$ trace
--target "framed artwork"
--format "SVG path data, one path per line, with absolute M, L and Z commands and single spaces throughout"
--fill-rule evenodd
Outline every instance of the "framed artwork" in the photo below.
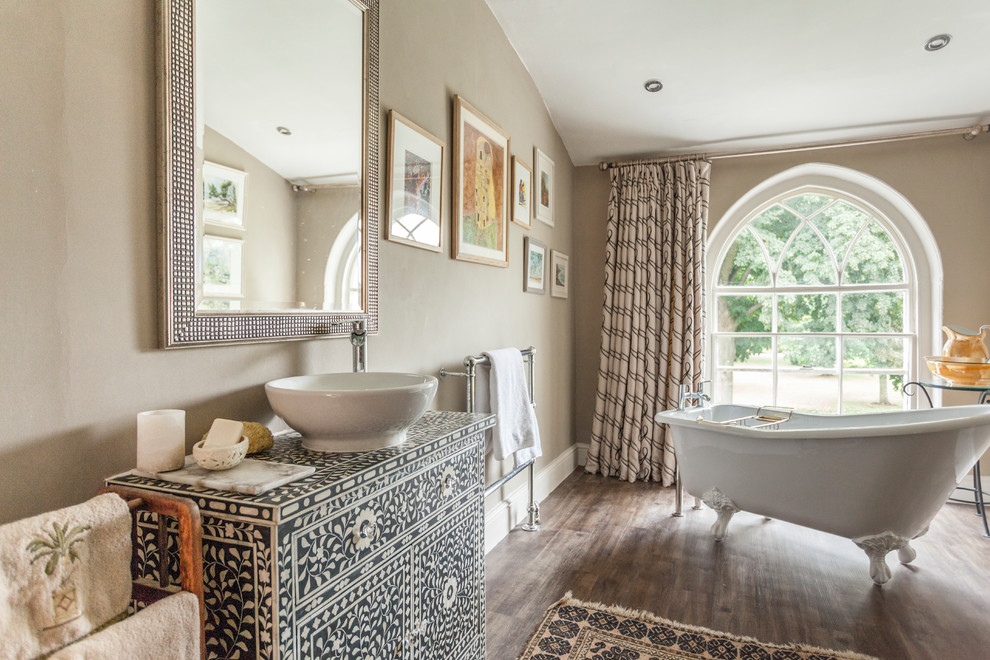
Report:
M 204 222 L 238 228 L 244 228 L 245 188 L 247 173 L 204 160 L 202 171 Z
M 525 236 L 524 243 L 524 280 L 523 291 L 542 295 L 546 289 L 546 265 L 547 249 L 545 244 Z
M 453 222 L 452 259 L 504 267 L 508 267 L 508 216 L 507 205 L 510 182 L 509 163 L 509 136 L 490 120 L 459 96 L 454 95 Z
M 239 239 L 210 235 L 203 235 L 203 297 L 239 297 L 243 296 L 242 283 L 242 251 L 243 241 Z
M 550 271 L 551 275 L 550 290 L 552 296 L 562 298 L 568 298 L 569 278 L 569 258 L 566 254 L 552 249 L 550 261 Z
M 534 190 L 535 194 L 534 203 L 537 218 L 550 226 L 554 226 L 553 210 L 554 206 L 554 162 L 538 148 L 534 148 Z
M 532 170 L 517 158 L 513 156 L 512 160 L 513 172 L 513 183 L 510 193 L 512 197 L 512 221 L 526 228 L 531 230 L 532 204 Z
M 388 161 L 385 236 L 387 240 L 437 252 L 442 250 L 442 208 L 444 143 L 394 110 L 390 110 L 387 156 Z

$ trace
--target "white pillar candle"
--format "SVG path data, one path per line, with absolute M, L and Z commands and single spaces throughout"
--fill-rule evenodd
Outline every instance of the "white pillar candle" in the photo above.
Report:
M 185 410 L 155 410 L 137 413 L 137 468 L 143 472 L 154 473 L 178 469 L 184 466 L 185 458 Z

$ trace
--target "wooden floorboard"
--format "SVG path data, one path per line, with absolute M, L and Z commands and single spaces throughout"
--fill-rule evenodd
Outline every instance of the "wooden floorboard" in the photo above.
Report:
M 488 660 L 515 660 L 547 608 L 569 591 L 578 599 L 642 610 L 680 622 L 777 643 L 798 643 L 863 653 L 885 659 L 990 660 L 990 539 L 986 538 L 971 505 L 947 504 L 933 521 L 930 532 L 913 543 L 919 555 L 912 565 L 900 565 L 894 552 L 887 557 L 894 577 L 883 588 L 872 584 L 866 554 L 847 539 L 746 513 L 734 516 L 725 542 L 713 542 L 709 529 L 716 515 L 706 508 L 697 512 L 685 501 L 685 518 L 673 518 L 674 490 L 640 482 L 631 484 L 577 471 L 542 503 L 543 529 L 533 534 L 516 528 L 486 558 Z

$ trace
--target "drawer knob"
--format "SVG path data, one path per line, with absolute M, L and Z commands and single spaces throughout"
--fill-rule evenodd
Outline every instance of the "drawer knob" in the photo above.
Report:
M 447 465 L 442 474 L 440 480 L 440 488 L 439 488 L 441 496 L 448 496 L 452 494 L 456 487 L 457 483 L 456 476 L 453 467 Z
M 373 541 L 378 537 L 380 530 L 375 513 L 369 509 L 365 509 L 359 515 L 353 529 L 352 540 L 355 549 L 362 550 L 370 547 Z
M 377 532 L 377 524 L 366 520 L 362 522 L 359 532 L 360 538 L 365 539 L 374 536 Z

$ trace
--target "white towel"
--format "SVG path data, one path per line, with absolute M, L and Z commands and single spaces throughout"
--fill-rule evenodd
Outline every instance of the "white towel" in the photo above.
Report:
M 197 660 L 201 657 L 200 642 L 199 601 L 191 592 L 180 592 L 153 603 L 135 614 L 57 652 L 49 660 L 105 660 L 112 659 L 143 660 Z
M 131 518 L 127 504 L 117 495 L 112 493 L 98 496 L 82 504 L 0 526 L 0 651 L 3 658 L 33 658 L 47 653 L 83 636 L 126 610 L 131 595 Z
M 512 455 L 517 466 L 542 455 L 537 419 L 530 400 L 521 352 L 513 347 L 485 352 L 491 363 L 489 383 L 491 410 L 497 417 L 492 438 L 492 449 L 496 460 L 502 460 Z

